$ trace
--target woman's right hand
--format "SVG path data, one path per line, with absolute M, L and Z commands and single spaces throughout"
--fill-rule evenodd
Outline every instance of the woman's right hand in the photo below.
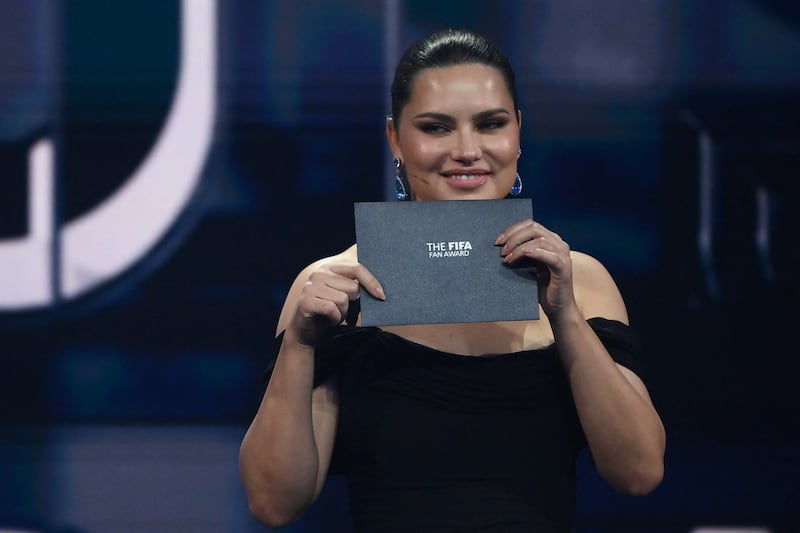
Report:
M 297 341 L 302 344 L 313 347 L 328 334 L 330 328 L 343 323 L 347 316 L 350 304 L 359 297 L 359 287 L 363 286 L 369 294 L 381 300 L 385 300 L 384 290 L 375 277 L 361 263 L 324 263 L 310 273 L 301 290 L 290 326 Z

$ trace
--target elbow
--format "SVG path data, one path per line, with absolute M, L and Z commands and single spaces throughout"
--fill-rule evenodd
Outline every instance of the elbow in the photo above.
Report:
M 657 439 L 649 440 L 647 445 L 629 448 L 624 452 L 618 449 L 614 455 L 605 457 L 598 465 L 598 472 L 619 492 L 628 496 L 645 496 L 653 492 L 663 481 L 664 471 L 665 437 L 662 426 Z
M 659 464 L 646 469 L 642 469 L 630 478 L 626 486 L 621 489 L 623 493 L 630 496 L 644 496 L 650 494 L 659 486 L 663 479 L 663 464 Z
M 629 468 L 624 472 L 604 476 L 617 491 L 628 496 L 644 496 L 650 494 L 659 486 L 663 479 L 664 472 L 663 461 L 653 461 L 647 464 L 642 464 Z
M 247 499 L 248 508 L 251 515 L 258 522 L 270 528 L 280 528 L 292 523 L 299 519 L 302 514 L 313 502 L 313 496 L 292 484 L 275 479 L 280 476 L 266 473 L 272 469 L 254 462 L 243 444 L 239 459 L 240 476 Z
M 260 523 L 270 528 L 279 528 L 290 524 L 299 518 L 302 511 L 293 511 L 279 505 L 275 505 L 275 500 L 262 495 L 258 496 L 252 496 L 248 498 L 248 505 L 251 516 Z

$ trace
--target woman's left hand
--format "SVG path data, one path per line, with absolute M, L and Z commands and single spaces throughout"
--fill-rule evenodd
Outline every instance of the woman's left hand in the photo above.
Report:
M 504 262 L 511 265 L 528 260 L 536 263 L 540 304 L 550 320 L 557 319 L 566 313 L 578 310 L 574 295 L 572 273 L 572 262 L 569 245 L 556 233 L 549 230 L 540 224 L 530 219 L 513 225 L 505 229 L 494 243 L 502 247 L 500 252 Z

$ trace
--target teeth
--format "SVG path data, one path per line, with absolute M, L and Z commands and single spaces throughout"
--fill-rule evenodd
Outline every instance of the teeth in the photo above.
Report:
M 474 178 L 476 176 L 472 175 L 454 175 L 453 178 L 460 180 L 469 180 Z

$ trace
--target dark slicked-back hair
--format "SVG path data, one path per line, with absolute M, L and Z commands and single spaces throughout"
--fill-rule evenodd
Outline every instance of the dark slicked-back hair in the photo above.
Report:
M 514 104 L 514 111 L 518 110 L 515 75 L 507 58 L 495 44 L 479 34 L 466 30 L 449 29 L 434 33 L 418 41 L 406 50 L 396 68 L 391 90 L 393 120 L 397 125 L 402 110 L 410 99 L 412 86 L 417 75 L 424 69 L 446 67 L 464 64 L 480 64 L 496 68 L 504 79 Z

